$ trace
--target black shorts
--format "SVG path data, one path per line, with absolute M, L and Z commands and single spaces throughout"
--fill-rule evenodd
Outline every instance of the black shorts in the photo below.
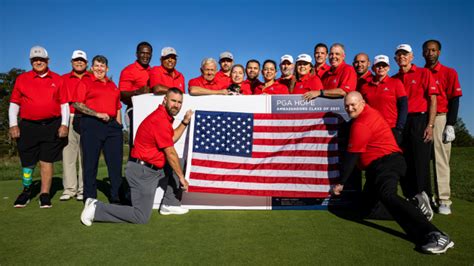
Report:
M 20 137 L 17 142 L 22 167 L 34 166 L 38 161 L 49 162 L 51 163 L 62 160 L 62 150 L 67 144 L 68 138 L 58 138 L 58 130 L 61 125 L 61 118 L 54 118 L 39 121 L 25 120 L 21 120 L 19 124 L 20 133 Z

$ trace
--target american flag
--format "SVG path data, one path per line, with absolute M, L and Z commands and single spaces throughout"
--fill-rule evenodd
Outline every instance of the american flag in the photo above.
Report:
M 189 191 L 211 193 L 282 197 L 304 197 L 319 198 L 328 197 L 331 180 L 340 176 L 337 166 L 338 160 L 337 128 L 341 120 L 337 116 L 326 113 L 286 114 L 267 114 L 202 111 L 195 112 L 191 165 L 189 179 L 190 183 Z

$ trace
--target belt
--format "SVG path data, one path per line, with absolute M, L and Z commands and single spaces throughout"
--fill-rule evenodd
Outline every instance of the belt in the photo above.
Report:
M 142 160 L 135 158 L 131 157 L 130 156 L 129 161 L 137 163 L 147 167 L 153 170 L 157 171 L 161 169 L 154 165 L 146 162 Z
M 419 116 L 427 114 L 427 112 L 414 112 L 412 113 L 408 113 L 408 116 L 411 117 L 415 116 Z
M 59 117 L 53 117 L 55 118 L 51 118 L 40 120 L 36 120 L 22 119 L 22 121 L 30 122 L 31 123 L 43 125 L 47 125 L 53 122 L 58 120 L 59 119 L 61 118 Z

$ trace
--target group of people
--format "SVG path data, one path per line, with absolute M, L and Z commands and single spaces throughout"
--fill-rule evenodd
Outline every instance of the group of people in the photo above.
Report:
M 17 139 L 22 169 L 23 190 L 14 203 L 17 208 L 25 207 L 31 199 L 32 172 L 39 160 L 41 176 L 40 208 L 52 207 L 50 193 L 54 162 L 63 160 L 63 179 L 64 191 L 59 200 L 77 199 L 86 203 L 80 220 L 87 226 L 96 221 L 146 223 L 151 214 L 155 189 L 160 182 L 166 192 L 160 208 L 160 214 L 185 214 L 188 210 L 180 206 L 180 193 L 188 187 L 173 145 L 181 136 L 192 117 L 192 110 L 187 111 L 182 123 L 176 128 L 172 129 L 173 117 L 180 111 L 185 91 L 185 80 L 183 74 L 176 70 L 178 55 L 174 48 L 166 47 L 161 50 L 160 66 L 150 67 L 153 49 L 147 41 L 137 44 L 136 61 L 122 69 L 118 86 L 107 77 L 108 59 L 100 54 L 92 59 L 91 71 L 87 71 L 88 58 L 84 51 L 75 50 L 71 57 L 72 71 L 61 77 L 48 68 L 48 53 L 43 47 L 35 46 L 30 50 L 30 61 L 33 69 L 17 77 L 10 102 L 9 115 L 11 137 Z M 366 168 L 368 181 L 363 190 L 380 201 L 405 231 L 416 239 L 423 251 L 430 253 L 442 253 L 454 245 L 447 235 L 438 230 L 429 222 L 433 216 L 433 206 L 442 214 L 451 214 L 449 162 L 451 143 L 454 139 L 454 126 L 462 93 L 456 71 L 440 64 L 441 43 L 435 39 L 423 43 L 424 68 L 413 65 L 413 49 L 407 43 L 397 46 L 394 58 L 399 67 L 399 73 L 389 78 L 390 60 L 386 55 L 375 55 L 372 67 L 368 54 L 360 53 L 355 56 L 352 65 L 345 63 L 345 46 L 336 42 L 329 48 L 321 42 L 314 47 L 314 59 L 308 54 L 300 54 L 295 59 L 290 55 L 283 55 L 278 63 L 273 60 L 249 60 L 246 65 L 234 64 L 233 54 L 227 51 L 220 54 L 218 63 L 213 57 L 202 60 L 199 76 L 188 81 L 188 93 L 193 96 L 206 95 L 299 94 L 307 101 L 318 97 L 337 98 L 345 97 L 346 111 L 354 120 L 342 169 L 341 180 L 333 189 L 334 194 L 340 194 L 346 181 L 357 161 Z M 130 140 L 134 139 L 126 166 L 126 176 L 131 192 L 132 206 L 119 205 L 119 190 L 121 183 L 123 146 L 121 110 L 121 103 L 127 104 L 127 115 L 130 120 Z M 162 104 L 139 125 L 137 136 L 133 137 L 133 106 L 131 97 L 147 93 L 165 95 Z M 96 180 L 100 151 L 104 154 L 111 185 L 109 204 L 97 201 Z M 431 193 L 430 164 L 433 142 L 436 181 L 436 201 Z M 395 193 L 399 178 L 404 196 L 415 204 L 409 204 Z M 282 74 L 277 79 L 278 65 Z M 261 71 L 263 82 L 258 79 Z

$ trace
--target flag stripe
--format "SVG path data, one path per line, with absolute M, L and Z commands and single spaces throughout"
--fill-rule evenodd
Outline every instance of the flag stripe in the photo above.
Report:
M 259 190 L 237 189 L 231 189 L 219 188 L 196 186 L 189 186 L 189 192 L 209 193 L 228 194 L 238 195 L 257 196 L 283 197 L 287 198 L 291 197 L 302 198 L 325 198 L 329 196 L 329 192 L 319 192 L 289 191 L 273 190 L 275 191 L 269 190 Z
M 301 184 L 324 185 L 330 185 L 332 181 L 335 182 L 335 180 L 324 178 L 301 178 L 285 177 L 287 178 L 279 177 L 257 176 L 228 175 L 220 175 L 208 174 L 196 173 L 192 172 L 189 178 L 195 179 L 213 181 L 231 181 L 235 182 L 258 183 L 286 183 Z
M 252 155 L 253 158 L 265 158 L 275 156 L 300 156 L 317 157 L 324 156 L 328 157 L 331 156 L 331 157 L 340 155 L 338 151 L 279 151 L 275 152 L 253 152 Z
M 253 149 L 254 152 L 264 152 L 291 151 L 318 151 L 337 150 L 338 145 L 336 144 L 318 144 L 320 143 L 314 144 L 302 143 L 300 144 L 290 144 L 281 146 L 267 145 L 254 145 L 252 149 Z
M 334 133 L 335 134 L 336 133 L 337 125 L 321 125 L 299 126 L 288 126 L 284 125 L 284 126 L 281 125 L 277 127 L 278 126 L 255 126 L 254 124 L 254 132 L 304 132 L 313 130 L 315 131 L 317 130 L 325 132 L 330 131 Z
M 337 137 L 337 132 L 335 131 L 311 130 L 313 131 L 299 132 L 293 132 L 277 133 L 269 132 L 271 133 L 263 132 L 255 132 L 253 135 L 254 139 L 287 139 L 291 138 L 296 139 L 294 138 L 315 137 Z
M 215 174 L 222 175 L 234 175 L 257 176 L 264 176 L 287 177 L 293 177 L 316 178 L 335 178 L 339 176 L 339 171 L 335 170 L 331 171 L 320 171 L 282 170 L 258 170 L 236 169 L 228 169 L 211 167 L 197 166 L 193 165 L 193 169 L 192 172 L 201 173 Z
M 195 166 L 200 166 L 220 168 L 231 169 L 257 170 L 291 170 L 298 171 L 296 170 L 313 171 L 319 171 L 338 170 L 338 165 L 334 164 L 289 164 L 269 163 L 253 164 L 233 163 L 221 161 L 192 159 L 192 164 Z
M 325 154 L 322 156 L 301 157 L 297 156 L 274 156 L 266 158 L 261 158 L 245 157 L 245 158 L 233 156 L 225 155 L 221 155 L 201 153 L 195 152 L 193 155 L 193 159 L 203 160 L 222 161 L 231 163 L 254 164 L 270 163 L 291 164 L 334 164 L 339 162 L 339 157 L 337 156 L 330 157 Z
M 276 114 L 266 113 L 268 114 L 260 113 L 257 113 L 253 114 L 255 120 L 300 120 L 307 119 L 324 118 L 326 119 L 331 118 L 335 118 L 339 119 L 339 115 L 335 114 L 321 113 L 284 113 Z
M 265 183 L 248 183 L 244 182 L 222 181 L 213 181 L 193 179 L 190 182 L 191 185 L 196 186 L 211 186 L 217 188 L 238 189 L 261 190 L 269 190 L 292 191 L 324 191 L 328 192 L 331 186 L 327 185 L 323 185 L 301 184 L 297 184 Z
M 320 126 L 335 125 L 339 124 L 339 119 L 335 118 L 327 118 L 309 119 L 305 119 L 295 120 L 293 116 L 293 119 L 287 119 L 289 120 L 281 119 L 277 120 L 273 119 L 265 120 L 267 119 L 259 119 L 254 120 L 254 126 L 272 126 L 279 127 L 283 125 L 290 127 L 315 126 L 320 125 Z
M 254 139 L 254 145 L 276 145 L 274 146 L 281 145 L 291 144 L 304 143 L 321 143 L 326 144 L 333 143 L 337 143 L 337 139 L 333 137 L 324 138 L 322 137 L 318 138 L 312 137 L 307 137 L 303 138 L 299 138 L 293 139 L 295 138 L 287 139 Z

